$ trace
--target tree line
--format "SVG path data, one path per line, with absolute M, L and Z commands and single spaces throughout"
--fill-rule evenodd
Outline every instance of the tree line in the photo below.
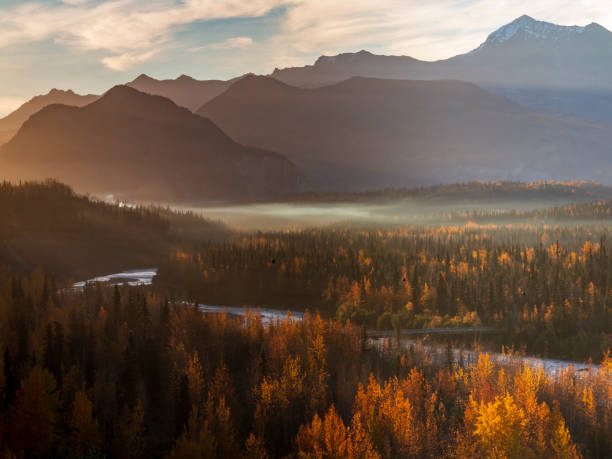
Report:
M 308 308 L 319 311 L 325 316 L 380 329 L 473 326 L 487 325 L 501 330 L 495 344 L 517 347 L 540 355 L 584 360 L 599 359 L 612 344 L 612 251 L 610 227 L 553 227 L 542 225 L 494 226 L 465 225 L 434 227 L 396 227 L 383 230 L 325 229 L 243 235 L 220 243 L 207 242 L 194 252 L 177 252 L 162 266 L 155 284 L 159 291 L 171 297 L 180 289 L 187 298 L 211 304 L 264 305 L 291 309 Z
M 499 363 L 482 354 L 477 363 L 462 367 L 451 361 L 435 361 L 422 346 L 404 350 L 391 345 L 378 350 L 365 343 L 358 327 L 308 314 L 300 321 L 284 320 L 265 326 L 255 312 L 244 319 L 221 314 L 202 314 L 194 305 L 170 302 L 143 288 L 91 286 L 82 291 L 60 290 L 41 271 L 24 277 L 6 269 L 0 271 L 0 450 L 6 458 L 37 457 L 157 457 L 180 458 L 203 457 L 409 458 L 534 457 L 555 458 L 608 457 L 612 447 L 612 359 L 606 355 L 601 369 L 579 376 L 570 369 L 554 377 L 520 365 Z
M 104 273 L 141 266 L 155 266 L 177 247 L 187 247 L 204 239 L 222 240 L 230 233 L 223 224 L 206 220 L 190 212 L 175 212 L 159 207 L 139 207 L 105 202 L 76 194 L 67 186 L 52 180 L 42 183 L 28 182 L 20 184 L 0 183 L 0 266 L 10 266 L 30 272 L 37 268 L 41 268 L 62 280 L 75 279 L 79 280 Z
M 574 223 L 582 221 L 599 223 L 605 220 L 612 220 L 612 200 L 604 200 L 602 201 L 596 201 L 571 204 L 527 211 L 511 210 L 488 210 L 465 212 L 453 212 L 444 219 L 451 222 L 468 221 L 480 223 L 500 223 L 541 222 L 551 221 L 557 224 L 561 222 Z
M 286 202 L 368 202 L 386 200 L 418 199 L 423 203 L 430 201 L 452 202 L 469 200 L 476 201 L 483 201 L 552 200 L 558 200 L 565 199 L 569 202 L 576 201 L 599 201 L 609 199 L 612 195 L 612 187 L 595 182 L 579 181 L 518 182 L 512 181 L 474 181 L 451 184 L 417 187 L 415 188 L 390 188 L 352 192 L 303 192 L 286 198 Z

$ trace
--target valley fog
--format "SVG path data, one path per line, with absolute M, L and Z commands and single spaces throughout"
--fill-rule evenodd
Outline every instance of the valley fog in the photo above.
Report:
M 310 228 L 333 225 L 387 225 L 404 224 L 408 225 L 451 224 L 464 223 L 469 220 L 469 215 L 464 218 L 465 222 L 452 218 L 453 215 L 478 213 L 505 214 L 512 211 L 528 212 L 533 210 L 565 205 L 573 203 L 569 198 L 534 200 L 502 200 L 498 201 L 488 200 L 421 200 L 417 199 L 385 200 L 361 203 L 357 202 L 325 202 L 257 203 L 237 205 L 196 205 L 168 204 L 171 209 L 183 212 L 192 212 L 205 218 L 220 221 L 238 230 L 249 230 L 272 231 Z
M 479 458 L 612 459 L 612 29 L 609 0 L 501 2 L 495 0 L 418 2 L 219 2 L 200 0 L 12 0 L 0 2 L 0 60 L 3 80 L 0 102 L 0 459 L 67 457 L 137 459 L 233 458 L 464 459 Z

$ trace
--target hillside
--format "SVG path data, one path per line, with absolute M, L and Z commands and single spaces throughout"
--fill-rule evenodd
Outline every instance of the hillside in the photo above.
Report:
M 407 56 L 389 56 L 377 55 L 364 51 L 333 56 L 321 56 L 313 65 L 275 70 L 271 76 L 288 84 L 305 87 L 319 87 L 357 76 L 376 78 L 409 79 L 456 79 L 473 82 L 531 108 L 559 114 L 612 122 L 612 81 L 609 77 L 612 71 L 612 33 L 595 22 L 585 26 L 562 26 L 534 19 L 528 16 L 522 16 L 491 33 L 481 45 L 470 52 L 443 60 L 432 62 L 418 60 Z
M 198 202 L 209 200 L 232 200 L 268 197 L 296 189 L 299 180 L 294 165 L 278 154 L 237 144 L 209 120 L 198 116 L 162 97 L 146 95 L 126 86 L 119 86 L 110 90 L 96 102 L 82 108 L 55 105 L 47 107 L 28 120 L 13 139 L 0 150 L 0 164 L 5 178 L 30 180 L 51 177 L 74 186 L 77 191 L 98 194 L 112 194 L 118 197 L 143 200 Z
M 318 180 L 311 179 L 311 187 L 356 190 L 372 187 L 415 186 L 478 180 L 517 180 L 528 181 L 571 180 L 597 180 L 608 184 L 611 176 L 610 133 L 605 127 L 531 112 L 502 97 L 494 95 L 470 83 L 455 81 L 421 81 L 372 79 L 356 77 L 334 85 L 312 89 L 294 88 L 271 78 L 250 76 L 234 84 L 224 93 L 201 108 L 197 113 L 211 119 L 238 142 L 285 153 Z
M 526 202 L 533 201 L 546 202 L 580 203 L 612 199 L 612 187 L 593 182 L 550 182 L 528 183 L 499 181 L 501 182 L 471 182 L 415 188 L 393 188 L 359 191 L 361 192 L 308 192 L 300 193 L 285 198 L 286 202 L 297 203 L 374 203 L 399 200 L 416 200 L 424 205 L 433 203 L 437 201 L 450 204 L 465 203 L 489 203 L 494 206 L 507 202 Z
M 197 80 L 186 75 L 182 75 L 176 79 L 158 80 L 143 74 L 125 85 L 148 94 L 162 96 L 171 100 L 179 106 L 187 108 L 191 111 L 195 111 L 204 104 L 220 94 L 228 88 L 233 82 L 237 81 L 240 77 L 226 81 L 218 80 Z
M 449 220 L 456 222 L 475 222 L 480 224 L 503 223 L 535 223 L 557 225 L 566 223 L 572 225 L 585 224 L 589 225 L 608 224 L 612 221 L 612 199 L 605 199 L 556 206 L 529 210 L 511 210 L 499 208 L 473 211 L 453 212 L 449 215 Z
M 222 224 L 210 222 L 190 214 L 180 214 L 157 208 L 128 208 L 96 201 L 74 194 L 70 188 L 57 182 L 14 184 L 0 183 L 0 207 L 2 211 L 0 222 L 0 267 L 8 266 L 15 269 L 29 271 L 40 268 L 60 278 L 71 277 L 79 280 L 122 270 L 157 266 L 174 249 L 207 240 L 221 240 L 230 233 Z
M 22 125 L 29 117 L 48 105 L 57 104 L 62 104 L 72 106 L 84 106 L 96 100 L 99 97 L 95 95 L 83 95 L 77 94 L 70 90 L 66 91 L 56 89 L 52 89 L 48 94 L 37 96 L 28 101 L 16 110 L 0 120 L 0 145 L 9 141 L 16 133 Z

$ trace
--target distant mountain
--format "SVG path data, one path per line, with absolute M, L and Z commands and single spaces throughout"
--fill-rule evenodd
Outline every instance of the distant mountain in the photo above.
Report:
M 271 76 L 290 85 L 306 87 L 316 87 L 344 80 L 354 76 L 401 79 L 456 79 L 473 82 L 501 94 L 528 107 L 564 115 L 574 115 L 591 119 L 612 121 L 612 32 L 595 23 L 583 27 L 575 26 L 561 26 L 536 20 L 528 16 L 521 17 L 491 33 L 481 45 L 469 53 L 434 62 L 427 62 L 404 56 L 378 56 L 365 51 L 321 57 L 311 66 L 282 69 L 275 69 Z
M 197 80 L 189 76 L 183 75 L 175 79 L 158 80 L 143 74 L 126 85 L 147 94 L 158 95 L 165 97 L 171 100 L 179 106 L 187 108 L 193 112 L 210 100 L 217 96 L 227 89 L 231 84 L 241 77 L 226 81 L 216 80 Z
M 528 16 L 523 16 L 490 34 L 486 41 L 473 51 L 467 54 L 455 57 L 446 61 L 449 71 L 457 72 L 456 76 L 467 80 L 494 85 L 507 85 L 564 90 L 588 90 L 595 91 L 612 89 L 612 33 L 595 22 L 584 27 L 572 26 L 562 26 L 534 20 Z
M 3 176 L 13 179 L 36 179 L 52 177 L 74 186 L 78 191 L 102 194 L 112 193 L 117 196 L 135 199 L 166 201 L 199 201 L 215 199 L 248 199 L 273 196 L 295 190 L 298 182 L 298 176 L 294 165 L 279 154 L 237 144 L 227 136 L 212 122 L 177 106 L 165 97 L 147 95 L 127 86 L 117 86 L 109 91 L 97 101 L 82 108 L 59 105 L 48 106 L 33 116 L 24 124 L 15 137 L 0 150 L 0 168 Z
M 612 175 L 612 132 L 604 127 L 531 112 L 503 97 L 492 94 L 471 83 L 456 81 L 423 81 L 370 79 L 355 77 L 337 84 L 313 89 L 295 88 L 272 78 L 251 76 L 235 83 L 224 93 L 201 108 L 197 113 L 212 120 L 239 142 L 284 153 L 315 176 L 340 189 L 362 189 L 375 186 L 412 186 L 474 180 L 518 179 L 526 181 L 576 179 L 592 179 L 610 183 Z
M 0 120 L 0 146 L 12 138 L 26 120 L 32 115 L 48 105 L 55 104 L 61 104 L 80 107 L 88 104 L 96 100 L 100 96 L 94 95 L 83 95 L 77 94 L 70 90 L 64 91 L 65 90 L 52 89 L 48 94 L 37 96 L 28 101 L 16 110 Z

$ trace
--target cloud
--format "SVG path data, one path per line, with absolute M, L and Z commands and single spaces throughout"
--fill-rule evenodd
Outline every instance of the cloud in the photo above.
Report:
M 253 43 L 253 39 L 249 37 L 233 37 L 225 40 L 221 42 L 211 44 L 198 47 L 191 48 L 188 50 L 194 52 L 204 50 L 218 50 L 241 49 L 246 49 L 250 47 Z
M 199 21 L 244 17 L 261 17 L 277 7 L 288 4 L 291 0 L 251 0 L 247 2 L 240 0 L 182 0 L 113 0 L 97 3 L 68 0 L 69 4 L 56 5 L 28 2 L 6 9 L 0 9 L 0 48 L 22 43 L 51 39 L 66 46 L 85 51 L 102 51 L 108 53 L 101 61 L 111 69 L 122 70 L 153 57 L 158 49 L 172 39 L 175 27 Z
M 425 2 L 421 0 L 358 0 L 334 2 L 327 0 L 305 0 L 288 8 L 281 35 L 278 40 L 286 43 L 298 53 L 316 53 L 325 50 L 334 53 L 365 47 L 391 54 L 405 54 L 429 60 L 444 58 L 471 50 L 483 41 L 490 32 L 523 14 L 528 14 L 538 19 L 570 25 L 576 24 L 583 25 L 593 21 L 612 25 L 612 11 L 607 0 L 429 0 Z
M 142 53 L 130 53 L 130 52 L 119 55 L 104 57 L 101 62 L 108 68 L 112 70 L 121 71 L 127 70 L 137 64 L 139 64 L 147 61 L 154 57 L 157 52 L 156 50 L 152 50 Z
M 210 20 L 265 16 L 277 8 L 283 7 L 278 34 L 255 44 L 250 37 L 240 36 L 189 50 L 211 50 L 252 49 L 260 63 L 264 58 L 271 66 L 310 61 L 317 54 L 359 50 L 363 48 L 379 53 L 408 55 L 429 60 L 444 58 L 473 49 L 481 43 L 491 31 L 523 14 L 528 14 L 538 19 L 565 24 L 584 24 L 596 21 L 607 27 L 612 26 L 612 11 L 609 7 L 609 0 L 427 0 L 344 0 L 340 1 L 318 0 L 67 0 L 59 3 L 46 0 L 26 0 L 15 6 L 0 8 L 0 48 L 19 44 L 50 40 L 72 49 L 99 52 L 101 62 L 110 69 L 122 71 L 152 59 L 167 47 L 181 45 L 175 33 L 181 26 Z M 247 65 L 245 60 L 235 66 Z

